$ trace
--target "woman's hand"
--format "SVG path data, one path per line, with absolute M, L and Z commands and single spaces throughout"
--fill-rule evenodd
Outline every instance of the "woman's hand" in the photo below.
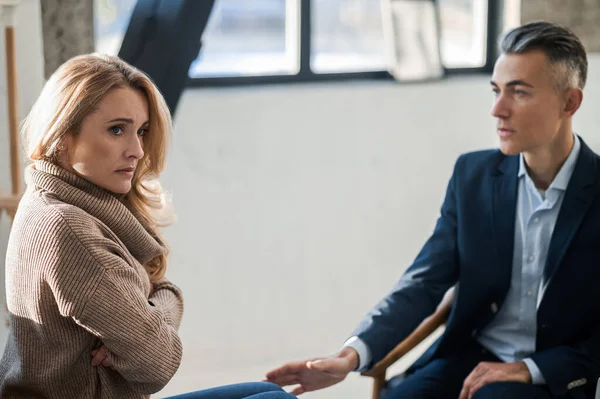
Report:
M 92 366 L 96 366 L 103 365 L 101 366 L 112 368 L 113 364 L 111 360 L 108 357 L 108 349 L 103 344 L 101 347 L 96 349 L 92 350 L 91 354 L 92 358 Z

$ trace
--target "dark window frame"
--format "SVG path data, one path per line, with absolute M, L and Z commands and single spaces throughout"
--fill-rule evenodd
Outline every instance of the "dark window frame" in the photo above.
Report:
M 357 80 L 393 80 L 392 76 L 385 70 L 358 72 L 316 73 L 311 70 L 311 0 L 300 0 L 300 66 L 298 74 L 280 75 L 236 76 L 228 77 L 205 77 L 189 78 L 187 87 L 208 87 L 241 86 L 271 84 L 306 83 Z M 488 4 L 487 23 L 486 61 L 484 66 L 472 68 L 445 68 L 446 75 L 485 74 L 491 73 L 498 54 L 498 43 L 497 38 L 500 33 L 503 14 L 501 8 L 503 0 L 487 0 Z

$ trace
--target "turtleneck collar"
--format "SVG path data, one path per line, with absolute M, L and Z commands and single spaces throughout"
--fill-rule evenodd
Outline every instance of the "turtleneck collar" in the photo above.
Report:
M 28 186 L 35 186 L 53 194 L 61 201 L 76 206 L 105 224 L 118 237 L 133 256 L 143 265 L 166 250 L 158 238 L 151 234 L 147 230 L 122 200 L 124 196 L 104 189 L 87 180 L 52 163 L 38 160 L 27 167 L 25 178 Z

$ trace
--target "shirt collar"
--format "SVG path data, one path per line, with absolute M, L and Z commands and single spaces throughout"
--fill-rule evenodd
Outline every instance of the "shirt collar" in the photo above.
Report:
M 574 134 L 574 145 L 568 157 L 549 187 L 548 190 L 553 189 L 566 190 L 568 184 L 575 168 L 576 162 L 577 161 L 581 146 L 580 140 L 578 136 Z M 518 176 L 519 178 L 527 174 L 524 158 L 522 152 L 520 155 L 520 162 Z

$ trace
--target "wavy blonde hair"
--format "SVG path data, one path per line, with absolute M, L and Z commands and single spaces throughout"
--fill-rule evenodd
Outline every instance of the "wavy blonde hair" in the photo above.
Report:
M 132 180 L 132 188 L 122 199 L 149 232 L 163 243 L 167 249 L 163 254 L 151 260 L 145 266 L 152 283 L 157 283 L 164 277 L 168 252 L 167 244 L 160 234 L 159 228 L 170 224 L 174 217 L 164 191 L 157 179 L 165 166 L 167 148 L 172 129 L 172 121 L 168 107 L 162 95 L 148 76 L 117 57 L 93 53 L 75 57 L 66 62 L 55 71 L 45 85 L 40 95 L 23 124 L 21 131 L 26 144 L 27 154 L 30 160 L 45 160 L 57 164 L 60 144 L 66 135 L 79 133 L 84 118 L 95 110 L 106 93 L 113 89 L 127 87 L 141 91 L 147 99 L 149 107 L 149 130 L 151 134 L 144 138 L 144 156 L 139 162 Z

